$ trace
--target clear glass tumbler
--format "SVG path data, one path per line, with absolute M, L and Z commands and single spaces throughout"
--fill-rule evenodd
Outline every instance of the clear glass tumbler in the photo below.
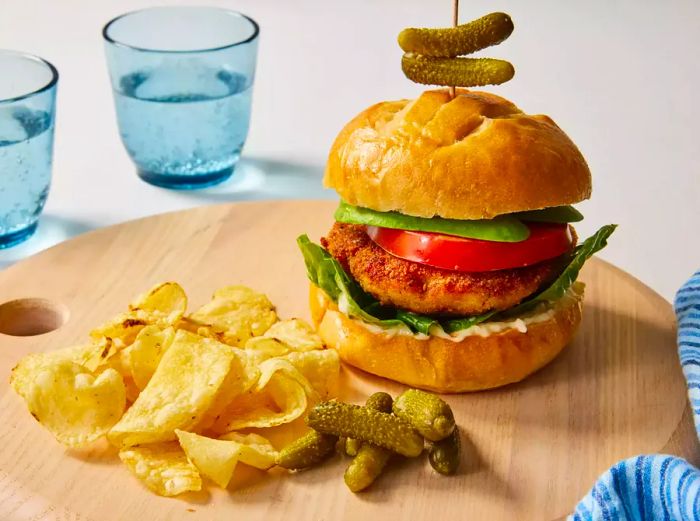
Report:
M 0 50 L 0 249 L 21 243 L 33 234 L 48 196 L 51 180 L 55 110 L 55 101 L 58 73 L 55 67 L 43 59 L 16 51 Z
M 172 6 L 149 8 L 125 14 L 108 22 L 103 33 L 121 138 L 142 179 L 157 186 L 179 189 L 194 189 L 217 184 L 230 177 L 238 160 L 249 129 L 252 90 L 256 64 L 259 28 L 255 21 L 237 12 L 215 7 Z

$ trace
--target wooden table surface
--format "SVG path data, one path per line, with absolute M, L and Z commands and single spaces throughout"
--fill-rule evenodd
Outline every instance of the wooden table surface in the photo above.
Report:
M 439 515 L 440 519 L 543 520 L 564 517 L 603 471 L 620 459 L 641 453 L 670 452 L 700 464 L 700 452 L 687 402 L 685 385 L 676 353 L 674 316 L 670 305 L 642 283 L 602 260 L 591 260 L 581 275 L 587 285 L 584 318 L 578 337 L 556 361 L 527 380 L 495 391 L 447 396 L 463 432 L 464 457 L 459 474 L 448 479 L 434 474 L 424 460 L 403 462 L 391 468 L 369 492 L 355 496 L 346 489 L 342 477 L 344 462 L 339 456 L 321 468 L 293 475 L 273 472 L 268 476 L 239 480 L 226 491 L 209 487 L 210 492 L 170 499 L 154 496 L 132 477 L 105 442 L 85 451 L 66 451 L 34 421 L 6 381 L 11 369 L 23 354 L 72 345 L 85 338 L 91 327 L 118 313 L 133 296 L 161 281 L 176 280 L 188 291 L 192 308 L 205 301 L 216 287 L 239 282 L 269 294 L 281 317 L 308 317 L 306 274 L 294 238 L 305 231 L 315 240 L 327 231 L 332 221 L 333 202 L 272 202 L 207 207 L 154 217 L 96 231 L 63 244 L 0 272 L 0 304 L 17 299 L 36 298 L 28 327 L 49 326 L 68 318 L 60 329 L 38 336 L 19 337 L 0 334 L 0 371 L 7 376 L 0 382 L 0 520 L 110 520 L 136 519 L 161 520 L 262 519 L 429 519 Z M 359 401 L 377 388 L 399 393 L 402 386 L 346 368 L 343 372 L 343 396 Z M 27 306 L 0 306 L 0 331 L 24 326 Z

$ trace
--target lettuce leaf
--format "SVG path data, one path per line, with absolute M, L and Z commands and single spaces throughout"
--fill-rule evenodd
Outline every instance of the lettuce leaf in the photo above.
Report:
M 347 306 L 347 313 L 351 316 L 387 328 L 405 325 L 414 332 L 428 334 L 433 326 L 441 326 L 446 333 L 457 332 L 491 319 L 510 318 L 528 312 L 541 303 L 556 301 L 564 295 L 576 280 L 581 269 L 588 259 L 607 245 L 607 240 L 615 229 L 617 225 L 606 225 L 574 249 L 571 254 L 562 259 L 563 267 L 561 274 L 550 286 L 523 302 L 507 310 L 500 312 L 494 311 L 483 314 L 456 318 L 451 318 L 422 315 L 388 306 L 383 306 L 371 295 L 365 292 L 358 283 L 347 274 L 342 267 L 325 249 L 309 240 L 308 236 L 302 235 L 297 240 L 305 261 L 309 280 L 319 287 L 336 303 L 340 301 Z
M 303 255 L 309 280 L 324 291 L 336 304 L 342 299 L 347 305 L 348 314 L 367 322 L 377 324 L 383 327 L 396 327 L 405 323 L 401 320 L 391 316 L 391 308 L 384 309 L 376 299 L 362 289 L 359 284 L 346 273 L 340 264 L 325 249 L 309 240 L 308 236 L 304 235 L 297 238 L 297 243 Z

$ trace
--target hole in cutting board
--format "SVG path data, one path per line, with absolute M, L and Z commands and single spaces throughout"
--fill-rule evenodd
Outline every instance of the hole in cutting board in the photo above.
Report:
M 10 301 L 0 305 L 0 333 L 13 336 L 34 336 L 44 334 L 56 330 L 67 322 L 69 315 L 68 309 L 61 304 L 44 299 L 36 298 L 26 298 Z

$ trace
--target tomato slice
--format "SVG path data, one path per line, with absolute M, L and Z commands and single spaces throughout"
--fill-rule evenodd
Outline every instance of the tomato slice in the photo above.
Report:
M 478 240 L 427 232 L 391 229 L 372 226 L 367 226 L 367 234 L 379 246 L 392 255 L 410 261 L 448 270 L 467 272 L 481 272 L 523 267 L 562 255 L 573 247 L 573 237 L 568 223 L 526 223 L 530 230 L 530 236 L 524 241 L 512 243 Z

